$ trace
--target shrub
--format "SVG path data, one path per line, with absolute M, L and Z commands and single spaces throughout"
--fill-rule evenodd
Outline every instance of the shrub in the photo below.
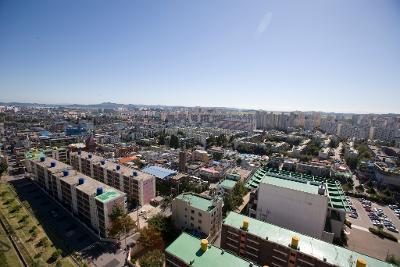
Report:
M 162 267 L 164 263 L 164 253 L 160 250 L 156 249 L 158 250 L 154 250 L 147 253 L 139 260 L 140 264 L 141 267 Z
M 390 233 L 387 232 L 380 228 L 374 228 L 370 227 L 369 230 L 372 233 L 382 238 L 384 238 L 397 242 L 398 240 L 395 236 Z

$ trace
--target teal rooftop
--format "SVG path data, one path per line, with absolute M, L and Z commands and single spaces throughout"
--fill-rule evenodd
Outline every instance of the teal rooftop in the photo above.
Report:
M 343 210 L 348 212 L 350 209 L 345 199 L 345 195 L 339 182 L 331 179 L 288 171 L 263 167 L 258 169 L 246 183 L 246 187 L 250 189 L 255 189 L 259 187 L 260 183 L 264 183 L 312 194 L 318 194 L 318 187 L 321 185 L 326 188 L 326 194 L 329 199 L 329 205 L 331 208 Z
M 195 208 L 205 211 L 211 211 L 214 207 L 213 203 L 212 205 L 212 200 L 202 196 L 196 194 L 190 193 L 185 193 L 178 195 L 176 198 L 186 202 L 189 202 L 189 205 Z
M 355 263 L 358 258 L 362 258 L 366 260 L 367 266 L 382 267 L 393 267 L 393 265 L 377 259 L 328 243 L 287 229 L 251 218 L 234 212 L 230 212 L 223 222 L 224 224 L 240 230 L 245 218 L 249 221 L 248 232 L 253 235 L 257 236 L 264 239 L 268 238 L 269 241 L 284 246 L 288 246 L 291 242 L 292 236 L 297 236 L 300 238 L 299 243 L 299 251 L 310 256 L 323 260 L 325 259 L 330 264 L 341 267 L 349 267 L 349 261 L 354 264 L 350 266 L 355 266 Z
M 104 203 L 109 201 L 115 198 L 120 196 L 121 194 L 113 190 L 109 190 L 95 197 L 95 199 L 99 200 L 99 201 Z
M 229 179 L 227 179 L 223 180 L 220 184 L 220 186 L 224 188 L 229 190 L 234 189 L 232 188 L 236 185 L 237 181 Z
M 172 244 L 167 247 L 165 251 L 170 254 L 179 259 L 188 265 L 195 267 L 203 267 L 207 266 L 211 267 L 228 267 L 232 266 L 237 267 L 250 267 L 250 262 L 245 260 L 230 253 L 214 246 L 213 245 L 209 245 L 207 250 L 203 253 L 200 248 L 201 240 L 194 237 L 186 233 L 182 233 Z M 252 266 L 257 267 L 254 263 Z

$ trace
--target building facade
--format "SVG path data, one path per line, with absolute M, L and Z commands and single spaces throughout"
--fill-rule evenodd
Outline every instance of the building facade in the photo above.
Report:
M 211 240 L 218 234 L 221 228 L 222 218 L 222 204 L 223 202 L 221 198 L 210 199 L 203 196 L 192 193 L 183 193 L 175 198 L 172 203 L 172 216 L 174 224 L 178 229 L 186 230 L 205 237 Z
M 108 230 L 111 224 L 109 216 L 114 206 L 119 204 L 126 212 L 126 194 L 116 189 L 106 185 L 72 169 L 71 166 L 47 157 L 42 157 L 39 159 L 32 159 L 28 161 L 31 166 L 33 180 L 52 197 L 60 203 L 102 238 L 108 238 Z
M 82 151 L 80 151 L 71 153 L 70 157 L 70 161 L 73 168 L 93 178 L 94 179 L 116 188 L 126 193 L 129 202 L 141 205 L 148 204 L 155 197 L 156 189 L 156 182 L 154 176 L 135 169 L 129 168 L 107 160 L 94 154 Z

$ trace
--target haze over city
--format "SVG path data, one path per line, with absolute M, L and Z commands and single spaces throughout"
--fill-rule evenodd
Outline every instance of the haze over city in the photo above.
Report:
M 139 104 L 195 106 L 216 106 L 287 111 L 297 110 L 310 111 L 373 113 L 400 113 L 400 78 L 398 74 L 400 69 L 400 2 L 394 1 L 273 1 L 157 1 L 83 1 L 0 1 L 0 80 L 1 102 L 17 101 L 21 102 L 85 104 L 108 102 Z

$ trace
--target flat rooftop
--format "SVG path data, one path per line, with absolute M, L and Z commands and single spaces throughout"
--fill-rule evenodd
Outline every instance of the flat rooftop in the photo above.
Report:
M 247 267 L 251 266 L 249 261 L 245 260 L 230 253 L 214 246 L 210 244 L 208 248 L 204 253 L 200 249 L 201 239 L 196 238 L 186 233 L 182 233 L 176 240 L 165 249 L 166 252 L 170 254 L 184 262 L 188 265 L 196 267 L 212 266 L 215 267 L 226 267 L 230 266 L 241 267 Z M 254 267 L 258 267 L 258 265 L 253 264 Z
M 320 188 L 316 185 L 311 184 L 308 182 L 302 182 L 277 178 L 273 176 L 266 175 L 261 181 L 261 183 L 263 183 L 289 189 L 303 192 L 311 194 L 318 194 L 318 188 Z
M 303 253 L 322 260 L 326 259 L 327 262 L 336 266 L 343 267 L 349 267 L 349 261 L 352 261 L 355 267 L 355 261 L 359 258 L 364 258 L 367 262 L 367 266 L 380 267 L 394 267 L 393 265 L 377 259 L 337 246 L 287 229 L 251 218 L 231 211 L 222 223 L 237 229 L 241 229 L 243 222 L 245 218 L 249 221 L 248 232 L 249 233 L 264 239 L 267 238 L 271 242 L 279 244 L 283 246 L 288 246 L 291 242 L 291 237 L 296 236 L 300 237 L 299 244 L 299 251 Z
M 185 193 L 178 195 L 176 198 L 186 202 L 189 202 L 189 205 L 198 209 L 205 211 L 211 211 L 214 207 L 213 203 L 212 205 L 212 200 L 204 197 L 204 196 L 197 195 L 192 193 Z
M 340 182 L 331 179 L 289 171 L 270 168 L 259 168 L 246 183 L 246 187 L 250 189 L 255 189 L 259 187 L 260 183 L 266 183 L 281 187 L 313 194 L 318 194 L 318 187 L 322 184 L 326 189 L 326 194 L 329 199 L 329 206 L 332 208 L 349 211 L 350 209 L 345 199 L 345 195 L 342 189 Z
M 224 188 L 229 190 L 234 189 L 232 188 L 236 185 L 237 181 L 229 179 L 227 179 L 223 180 L 220 184 L 220 186 Z
M 148 166 L 141 170 L 144 172 L 152 175 L 160 179 L 165 180 L 166 180 L 177 174 L 177 171 L 172 170 L 158 166 Z
M 61 172 L 64 170 L 72 169 L 73 168 L 69 165 L 62 162 L 56 160 L 50 157 L 45 157 L 45 160 L 42 162 L 39 157 L 39 159 L 35 160 L 36 163 L 41 166 L 48 169 L 51 173 L 56 173 Z M 51 168 L 51 163 L 54 162 L 56 166 L 52 167 Z
M 96 199 L 103 203 L 105 203 L 116 198 L 120 197 L 122 194 L 119 192 L 113 189 L 105 189 L 104 193 L 97 196 L 94 198 Z

